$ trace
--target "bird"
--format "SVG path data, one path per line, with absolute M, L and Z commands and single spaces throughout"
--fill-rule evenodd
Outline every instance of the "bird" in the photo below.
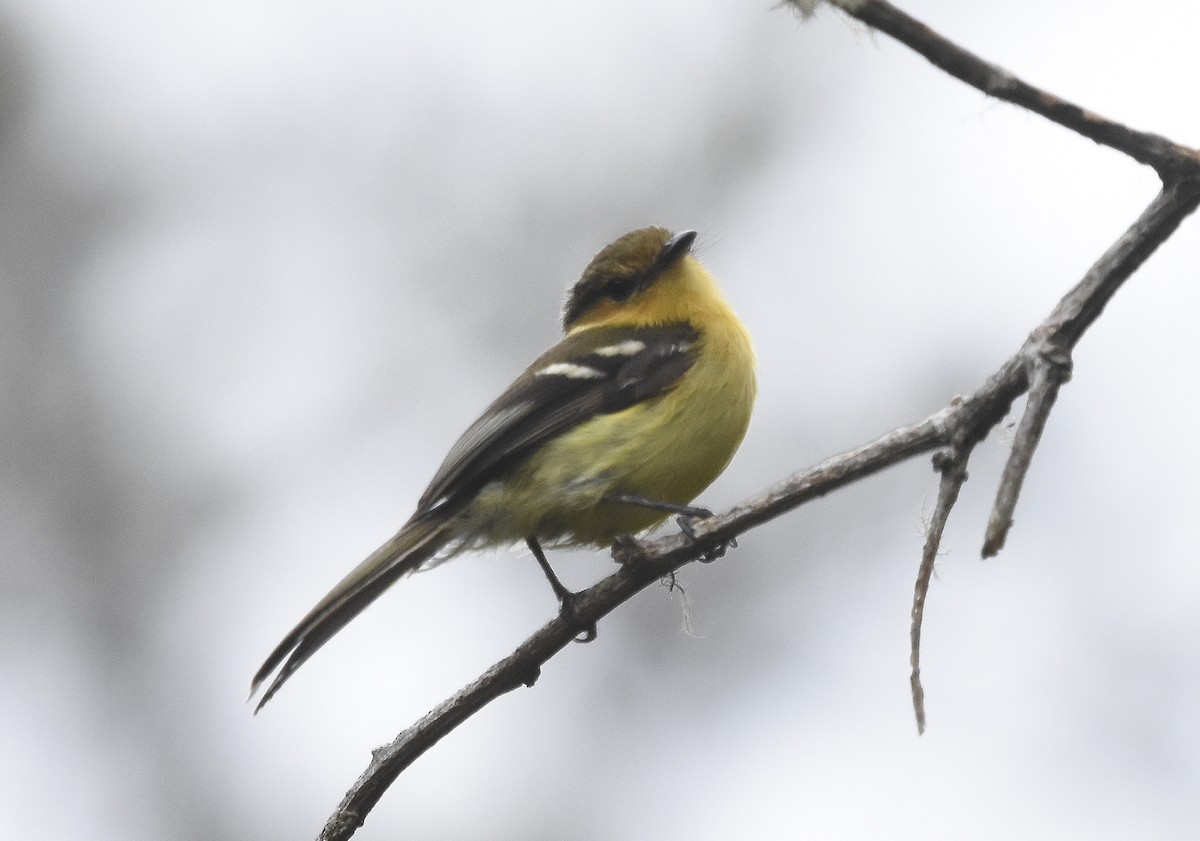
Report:
M 409 518 L 398 532 L 352 570 L 280 641 L 251 680 L 251 699 L 274 673 L 254 712 L 261 710 L 293 673 L 327 641 L 400 578 L 471 549 L 516 545 L 524 541 L 545 573 L 568 620 L 573 595 L 555 576 L 542 548 L 601 548 L 659 525 L 674 512 L 683 526 L 712 513 L 689 504 L 725 470 L 746 434 L 757 389 L 755 357 L 749 333 L 724 298 L 713 276 L 692 252 L 697 233 L 654 226 L 629 231 L 598 251 L 568 293 L 562 314 L 563 337 L 537 359 L 469 426 L 449 451 Z

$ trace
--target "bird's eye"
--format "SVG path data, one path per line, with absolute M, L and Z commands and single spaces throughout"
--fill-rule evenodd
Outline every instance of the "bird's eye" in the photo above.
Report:
M 604 291 L 606 296 L 611 299 L 618 302 L 626 300 L 632 295 L 636 288 L 634 279 L 630 277 L 622 277 L 611 280 L 605 287 Z

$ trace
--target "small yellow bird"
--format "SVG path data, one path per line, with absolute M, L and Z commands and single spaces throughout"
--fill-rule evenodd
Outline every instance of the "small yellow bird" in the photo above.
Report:
M 251 695 L 279 668 L 256 708 L 256 713 L 315 651 L 394 582 L 436 558 L 450 557 L 468 549 L 526 542 L 553 586 L 568 619 L 572 594 L 555 578 L 541 547 L 608 546 L 620 536 L 642 532 L 662 522 L 671 513 L 700 518 L 709 512 L 687 505 L 725 469 L 745 435 L 756 392 L 754 356 L 748 332 L 724 300 L 712 276 L 690 252 L 697 234 L 650 227 L 629 232 L 598 252 L 569 293 L 563 315 L 564 338 L 538 358 L 454 444 L 408 520 L 396 534 L 339 582 L 277 646 L 252 680 Z

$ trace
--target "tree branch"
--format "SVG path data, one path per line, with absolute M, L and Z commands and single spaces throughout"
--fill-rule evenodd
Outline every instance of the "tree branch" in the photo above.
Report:
M 827 0 L 834 6 L 907 46 L 944 71 L 988 95 L 1031 111 L 1101 145 L 1107 146 L 1155 169 L 1164 182 L 1200 174 L 1200 152 L 1173 142 L 1159 135 L 1135 130 L 1110 120 L 1030 84 L 1004 69 L 986 61 L 942 36 L 885 0 Z
M 941 474 L 938 500 L 923 550 L 912 609 L 912 689 L 919 730 L 925 723 L 919 652 L 925 599 L 945 524 L 966 478 L 970 453 L 1008 413 L 1014 400 L 1028 391 L 1028 399 L 1000 485 L 984 543 L 985 557 L 1003 546 L 1023 480 L 1060 387 L 1070 377 L 1072 349 L 1122 284 L 1200 203 L 1200 154 L 1155 135 L 1131 130 L 1038 89 L 958 47 L 882 0 L 829 0 L 848 13 L 905 43 L 941 68 L 990 95 L 1021 106 L 1155 168 L 1165 182 L 1163 191 L 1120 239 L 1095 264 L 1020 347 L 972 396 L 955 398 L 948 406 L 919 422 L 888 433 L 862 447 L 837 455 L 720 515 L 696 523 L 694 540 L 675 534 L 650 542 L 627 540 L 613 547 L 619 570 L 580 594 L 574 608 L 579 625 L 598 621 L 652 583 L 724 545 L 737 536 L 804 503 L 919 454 L 939 450 L 933 464 Z M 496 698 L 520 686 L 533 686 L 543 664 L 569 644 L 578 629 L 556 617 L 474 681 L 372 754 L 371 763 L 349 791 L 319 836 L 322 841 L 349 839 L 398 775 L 444 736 Z
M 325 841 L 349 838 L 397 776 L 428 749 L 485 705 L 521 685 L 532 686 L 540 674 L 540 667 L 572 641 L 580 626 L 593 624 L 646 587 L 724 544 L 742 532 L 839 487 L 939 445 L 946 438 L 945 411 L 914 425 L 890 432 L 870 444 L 834 457 L 781 483 L 759 497 L 718 516 L 696 523 L 694 541 L 676 533 L 651 542 L 625 541 L 614 548 L 614 558 L 622 564 L 618 571 L 578 594 L 573 607 L 578 624 L 569 624 L 557 616 L 527 639 L 517 649 L 399 735 L 392 742 L 373 751 L 371 763 L 344 798 L 318 838 Z
M 1060 387 L 1071 377 L 1072 350 L 1084 332 L 1096 319 L 1118 288 L 1197 206 L 1200 179 L 1183 179 L 1167 185 L 1140 217 L 1094 265 L 1080 282 L 1059 303 L 1046 321 L 1033 332 L 1018 355 L 1032 384 L 1026 408 L 1019 425 L 989 521 L 982 551 L 984 557 L 995 556 L 1004 544 L 1021 487 Z

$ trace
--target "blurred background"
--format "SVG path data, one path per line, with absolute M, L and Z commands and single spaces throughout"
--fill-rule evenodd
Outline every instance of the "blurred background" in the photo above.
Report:
M 561 296 L 596 250 L 623 231 L 650 223 L 701 231 L 701 252 L 757 339 L 762 397 L 741 454 L 701 501 L 722 509 L 819 460 L 931 413 L 993 372 L 1156 194 L 1154 173 L 1036 117 L 990 101 L 891 41 L 826 10 L 806 23 L 766 2 L 408 3 L 251 0 L 194 4 L 4 1 L 0 11 L 0 813 L 10 839 L 289 839 L 313 837 L 376 747 L 467 682 L 554 614 L 553 600 L 527 551 L 476 554 L 403 582 L 325 647 L 257 718 L 243 702 L 251 674 L 285 631 L 343 574 L 400 525 L 455 437 L 556 333 Z M 1185 839 L 1200 822 L 1200 554 L 1196 547 L 1200 220 L 1190 219 L 1120 293 L 1078 349 L 1075 375 L 1052 416 L 1001 556 L 980 562 L 981 533 L 1012 431 L 997 431 L 976 454 L 929 598 L 924 659 L 930 730 L 917 738 L 907 688 L 911 590 L 937 479 L 923 457 L 750 532 L 722 562 L 683 571 L 686 599 L 654 587 L 601 624 L 599 640 L 553 659 L 535 689 L 509 694 L 446 739 L 395 783 L 358 837 L 530 839 Z M 1094 110 L 1192 146 L 1200 143 L 1198 4 L 911 0 L 903 7 L 982 56 Z M 604 552 L 554 556 L 567 583 L 581 588 L 612 570 Z

